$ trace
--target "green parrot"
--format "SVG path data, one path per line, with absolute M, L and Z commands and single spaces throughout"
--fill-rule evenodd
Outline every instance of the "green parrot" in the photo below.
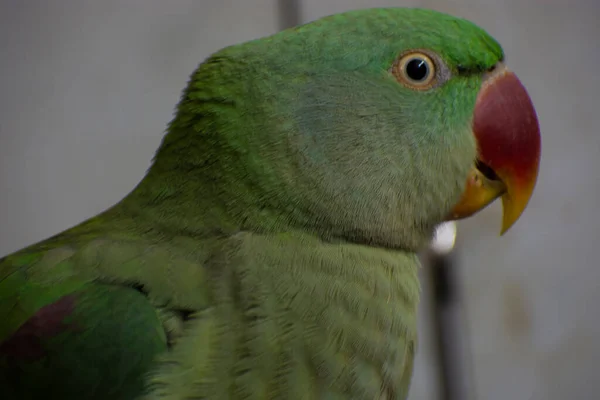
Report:
M 542 143 L 534 106 L 518 78 L 504 66 L 501 46 L 482 29 L 465 20 L 425 9 L 383 8 L 340 13 L 271 36 L 225 48 L 201 63 L 192 75 L 147 175 L 121 202 L 89 220 L 0 260 L 0 399 L 22 399 L 405 399 L 408 395 L 417 340 L 416 315 L 420 292 L 417 254 L 429 241 L 437 223 L 469 216 L 500 197 L 504 205 L 503 233 L 519 218 L 534 191 Z

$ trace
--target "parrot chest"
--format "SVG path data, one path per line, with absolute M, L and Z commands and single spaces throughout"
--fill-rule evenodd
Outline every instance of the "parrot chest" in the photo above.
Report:
M 310 238 L 270 237 L 244 234 L 233 247 L 225 249 L 207 267 L 211 289 L 212 306 L 191 320 L 188 329 L 199 337 L 210 337 L 215 354 L 204 361 L 215 376 L 229 370 L 232 391 L 258 398 L 319 398 L 369 398 L 404 399 L 407 392 L 411 374 L 416 338 L 416 309 L 418 298 L 417 261 L 414 255 L 377 250 L 360 246 L 326 244 Z M 188 345 L 184 337 L 175 347 Z

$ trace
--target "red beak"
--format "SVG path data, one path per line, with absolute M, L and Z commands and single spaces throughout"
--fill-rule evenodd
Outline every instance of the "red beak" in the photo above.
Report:
M 473 120 L 473 130 L 478 146 L 478 159 L 467 179 L 467 184 L 461 200 L 454 206 L 449 219 L 458 219 L 467 217 L 481 210 L 502 195 L 503 211 L 502 235 L 520 218 L 532 195 L 537 180 L 541 151 L 541 137 L 536 113 L 530 97 L 516 75 L 500 64 L 486 76 L 477 98 Z

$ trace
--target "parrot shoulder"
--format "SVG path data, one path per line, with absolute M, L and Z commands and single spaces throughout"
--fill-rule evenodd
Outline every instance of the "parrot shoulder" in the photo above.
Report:
M 206 292 L 201 260 L 203 252 L 193 250 L 188 239 L 173 239 L 167 242 L 145 238 L 104 236 L 87 238 L 75 236 L 71 233 L 62 238 L 50 239 L 0 259 L 0 341 L 1 398 L 26 398 L 47 393 L 64 398 L 118 398 L 137 395 L 143 388 L 143 379 L 157 354 L 164 352 L 181 332 L 186 316 L 206 306 Z

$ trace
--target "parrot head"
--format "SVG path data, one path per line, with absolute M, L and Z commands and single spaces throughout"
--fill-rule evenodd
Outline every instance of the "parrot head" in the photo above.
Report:
M 390 248 L 417 250 L 429 241 L 436 225 L 445 220 L 468 217 L 502 196 L 504 207 L 503 232 L 511 226 L 523 212 L 535 186 L 540 156 L 540 132 L 531 99 L 515 75 L 505 67 L 503 49 L 489 34 L 468 21 L 430 10 L 401 8 L 384 8 L 352 11 L 334 15 L 264 38 L 228 47 L 214 54 L 194 72 L 152 166 L 137 192 L 164 208 L 154 218 L 178 215 L 177 222 L 191 227 L 211 220 L 222 227 L 228 219 L 232 230 L 264 231 L 302 229 L 327 238 Z

